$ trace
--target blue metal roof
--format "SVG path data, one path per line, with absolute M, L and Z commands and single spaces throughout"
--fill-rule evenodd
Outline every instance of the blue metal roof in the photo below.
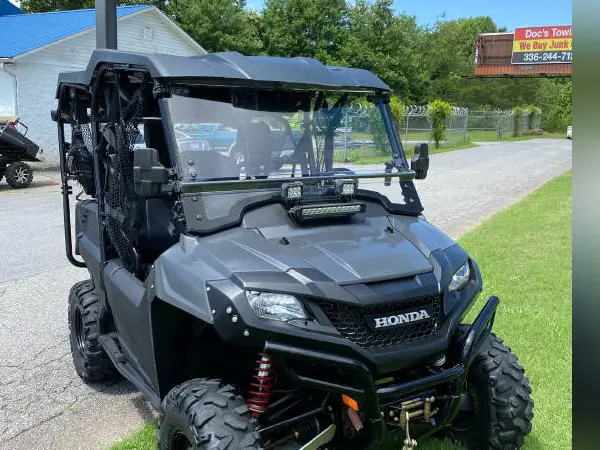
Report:
M 0 0 L 0 16 L 7 15 L 21 14 L 23 13 L 18 7 L 13 4 L 8 0 Z
M 91 28 L 95 25 L 95 10 L 90 8 L 85 10 L 75 10 L 43 13 L 4 15 L 0 16 L 0 57 L 14 57 Z M 125 6 L 116 8 L 118 18 L 152 7 L 148 5 L 137 5 L 135 6 Z

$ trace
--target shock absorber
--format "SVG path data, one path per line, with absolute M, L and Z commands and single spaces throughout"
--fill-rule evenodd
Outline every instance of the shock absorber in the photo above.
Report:
M 258 417 L 267 411 L 269 403 L 275 373 L 270 355 L 263 353 L 258 353 L 259 358 L 256 362 L 257 366 L 253 375 L 252 380 L 249 385 L 247 405 L 253 416 Z

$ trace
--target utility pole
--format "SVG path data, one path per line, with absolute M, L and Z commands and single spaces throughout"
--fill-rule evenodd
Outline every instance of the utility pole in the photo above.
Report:
M 116 0 L 96 0 L 95 4 L 96 18 L 96 48 L 117 49 L 117 19 Z

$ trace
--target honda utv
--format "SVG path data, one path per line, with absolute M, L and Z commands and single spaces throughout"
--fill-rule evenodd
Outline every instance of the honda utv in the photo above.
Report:
M 533 406 L 529 381 L 509 348 L 491 332 L 499 300 L 491 295 L 471 323 L 462 323 L 483 288 L 479 265 L 454 241 L 426 221 L 414 180 L 425 179 L 429 164 L 427 144 L 419 144 L 408 161 L 389 105 L 390 87 L 366 70 L 327 66 L 308 58 L 249 57 L 233 52 L 188 57 L 95 50 L 85 71 L 60 74 L 57 89 L 58 108 L 51 113 L 58 126 L 65 225 L 66 256 L 73 265 L 87 268 L 89 278 L 72 286 L 69 299 L 70 346 L 76 371 L 85 382 L 125 378 L 135 385 L 158 411 L 159 449 L 316 449 L 415 448 L 418 439 L 432 435 L 448 438 L 474 449 L 517 449 L 531 430 Z M 349 163 L 334 140 L 343 117 L 358 104 L 370 106 L 368 131 L 360 149 L 378 164 Z M 227 152 L 201 140 L 202 136 L 179 138 L 176 130 L 193 128 L 208 122 L 236 132 Z M 73 244 L 69 199 L 76 185 L 82 189 L 76 197 Z M 134 145 L 141 131 L 145 146 Z

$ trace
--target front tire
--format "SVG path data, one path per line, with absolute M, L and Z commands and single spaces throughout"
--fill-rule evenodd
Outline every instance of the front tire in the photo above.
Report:
M 90 279 L 74 284 L 70 292 L 69 299 L 68 319 L 70 334 L 70 345 L 73 362 L 77 373 L 85 382 L 112 381 L 118 381 L 121 377 L 98 340 L 101 333 L 100 328 L 100 307 L 94 285 Z
M 197 450 L 203 449 L 238 450 L 257 450 L 261 449 L 250 414 L 242 397 L 236 394 L 234 387 L 220 381 L 202 378 L 190 380 L 173 388 L 167 395 L 163 401 L 159 417 L 158 438 L 158 449 L 163 450 L 180 450 L 184 449 Z
M 460 412 L 447 430 L 447 435 L 450 439 L 463 445 L 469 450 L 513 450 L 523 447 L 525 436 L 531 433 L 534 402 L 530 395 L 532 391 L 529 381 L 510 348 L 494 334 L 490 333 L 470 367 L 467 379 L 467 391 L 473 407 L 468 411 Z M 464 335 L 469 328 L 462 326 L 457 333 Z
M 7 167 L 5 174 L 6 180 L 9 185 L 14 188 L 24 188 L 30 185 L 32 181 L 33 177 L 33 171 L 31 167 L 27 164 L 23 162 L 19 161 L 11 164 Z

